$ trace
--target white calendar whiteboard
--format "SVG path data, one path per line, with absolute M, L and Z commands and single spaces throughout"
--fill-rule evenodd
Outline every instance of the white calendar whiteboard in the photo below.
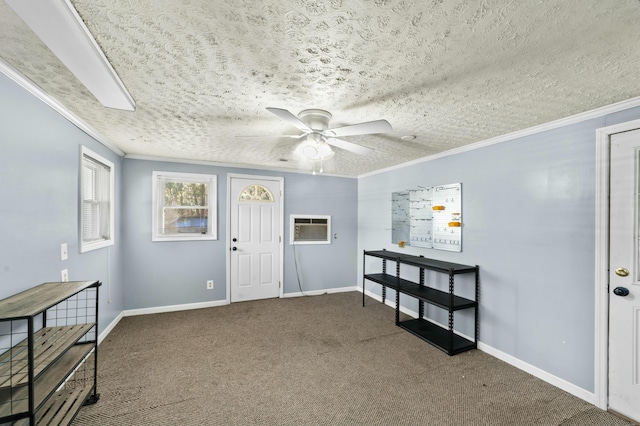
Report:
M 461 251 L 461 247 L 462 237 L 461 233 L 462 227 L 462 220 L 461 183 L 447 185 L 437 186 L 433 188 L 432 208 L 433 210 L 433 247 L 442 250 L 457 251 Z
M 461 183 L 450 184 L 392 193 L 392 243 L 404 242 L 404 244 L 416 247 L 429 248 L 460 252 L 462 248 L 462 187 Z
M 411 246 L 428 248 L 433 248 L 432 235 L 432 188 L 425 188 L 425 189 L 409 191 L 410 203 L 410 236 L 409 243 Z

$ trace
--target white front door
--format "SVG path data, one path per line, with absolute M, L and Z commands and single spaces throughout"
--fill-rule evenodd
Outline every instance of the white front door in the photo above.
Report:
M 282 229 L 281 208 L 281 194 L 282 178 L 247 177 L 230 176 L 229 193 L 230 200 L 229 231 L 230 267 L 230 301 L 233 302 L 280 297 L 281 263 L 281 233 Z
M 609 317 L 609 408 L 636 421 L 640 421 L 640 264 L 639 225 L 640 209 L 638 193 L 640 189 L 640 130 L 611 135 L 610 210 Z

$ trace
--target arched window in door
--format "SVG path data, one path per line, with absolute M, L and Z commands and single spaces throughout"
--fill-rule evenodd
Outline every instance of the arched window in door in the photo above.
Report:
M 239 199 L 240 202 L 274 202 L 273 196 L 270 190 L 264 186 L 257 184 L 252 184 L 247 186 L 240 192 Z

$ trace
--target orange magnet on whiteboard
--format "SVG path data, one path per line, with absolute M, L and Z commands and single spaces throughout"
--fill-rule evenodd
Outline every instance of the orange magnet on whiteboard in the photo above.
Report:
M 445 210 L 445 206 L 439 205 L 435 206 L 434 207 L 433 205 L 432 210 Z
M 461 226 L 461 222 L 453 221 L 455 222 L 449 222 L 448 225 L 450 227 L 459 227 Z

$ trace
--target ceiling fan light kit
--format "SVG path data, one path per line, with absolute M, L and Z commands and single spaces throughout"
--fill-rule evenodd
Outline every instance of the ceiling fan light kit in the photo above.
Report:
M 332 157 L 335 153 L 331 148 L 329 144 L 325 142 L 321 136 L 317 134 L 309 134 L 306 139 L 297 146 L 296 152 L 304 158 L 308 160 L 318 161 L 321 160 L 326 160 Z

